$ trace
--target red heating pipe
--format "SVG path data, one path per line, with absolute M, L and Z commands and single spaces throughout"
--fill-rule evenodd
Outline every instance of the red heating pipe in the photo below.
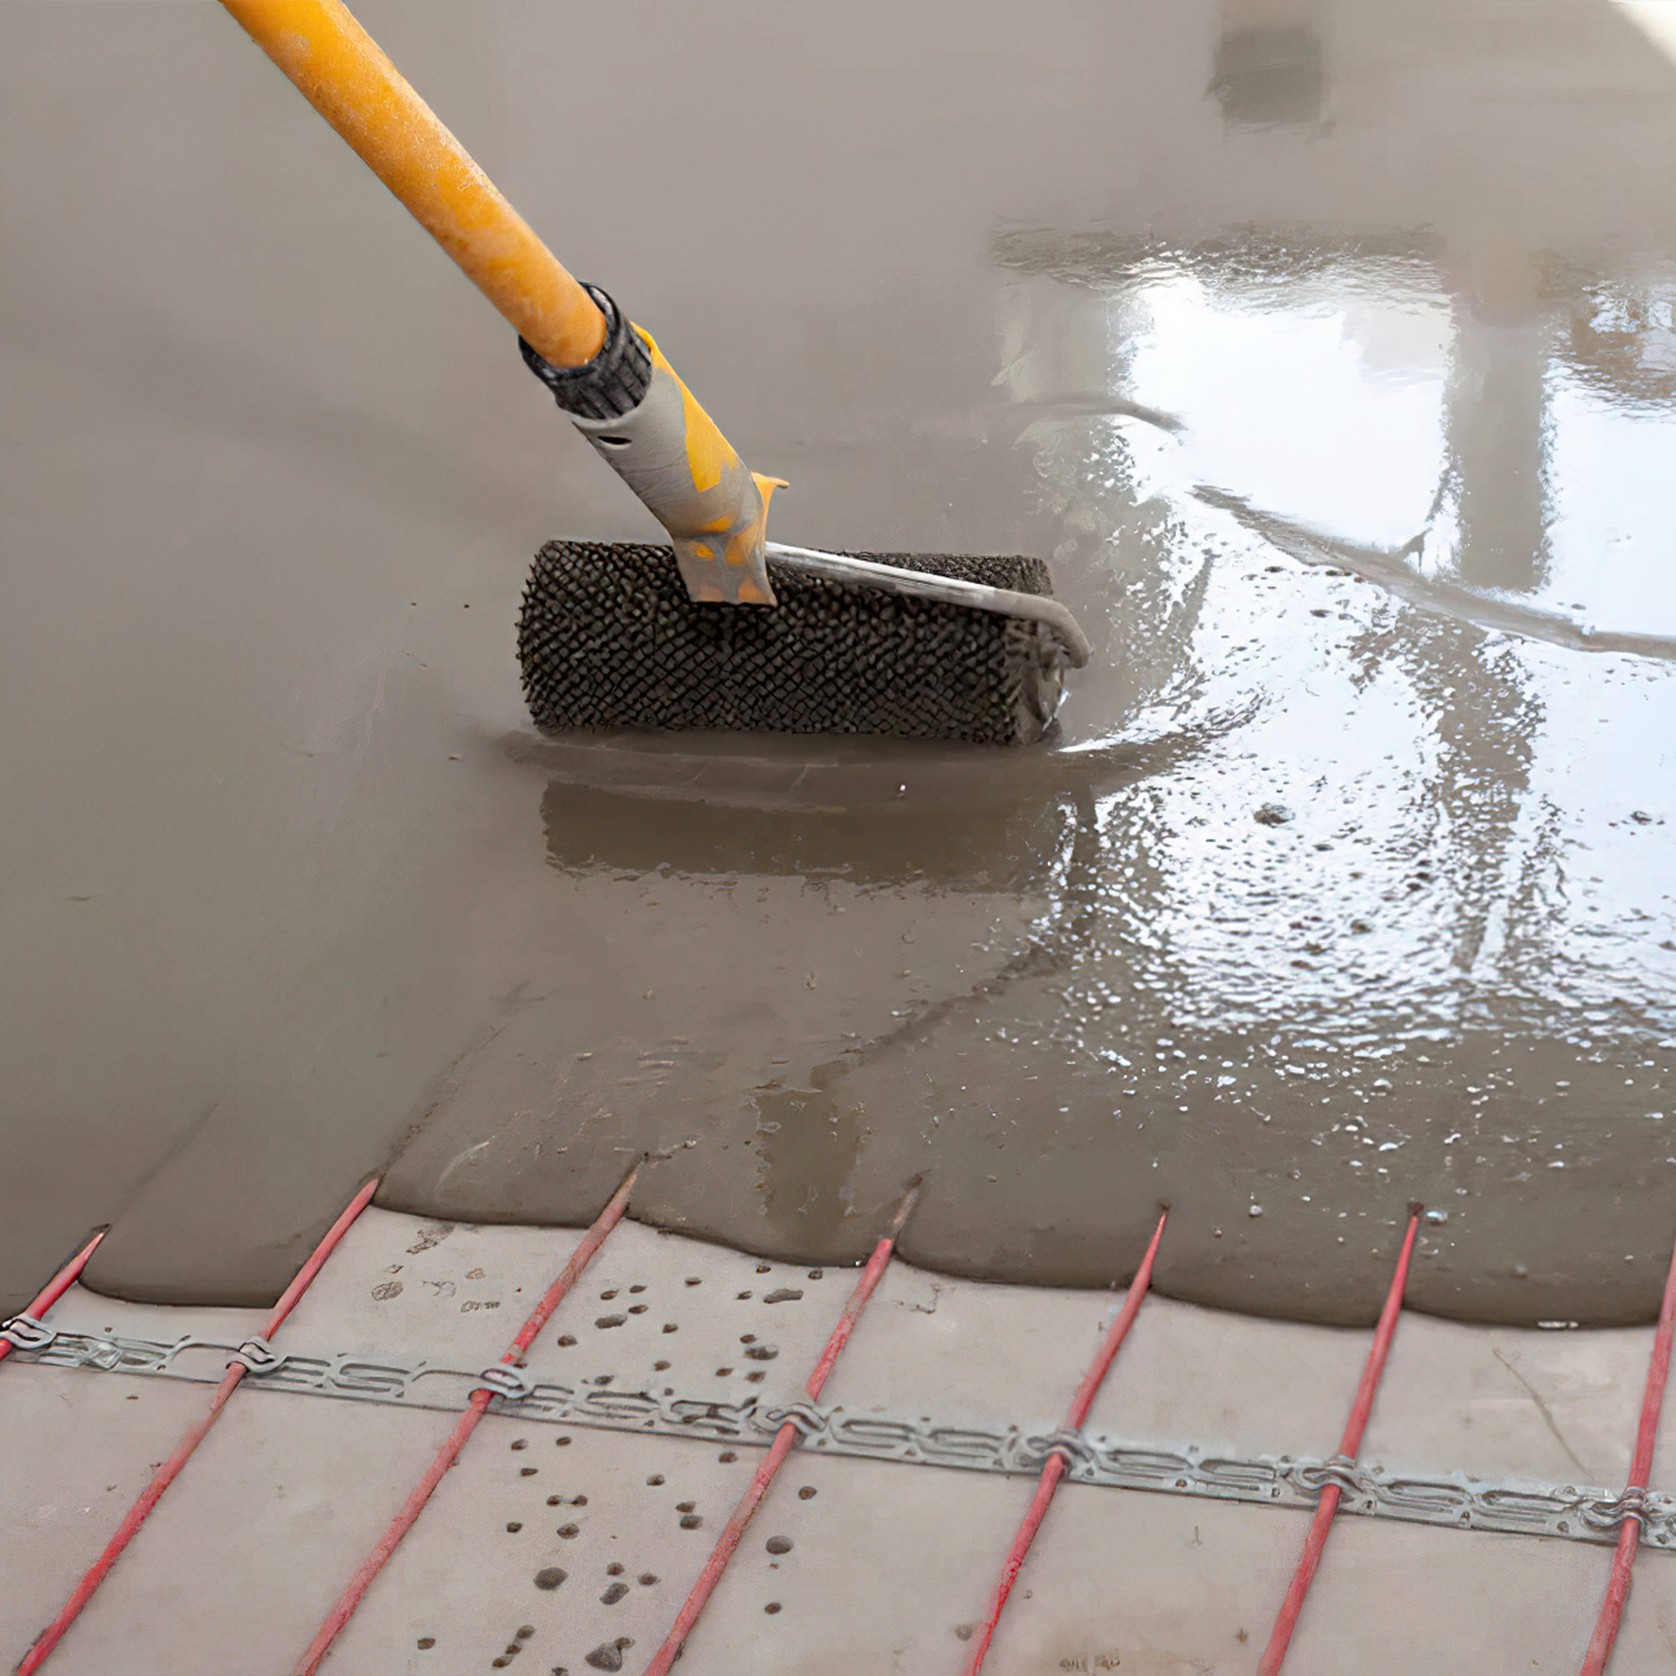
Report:
M 1629 1476 L 1630 1490 L 1645 1489 L 1649 1480 L 1676 1332 L 1676 1250 L 1672 1253 L 1654 1340 Z M 1581 1676 L 1603 1676 L 1610 1659 L 1630 1590 L 1632 1566 L 1638 1549 L 1641 1529 L 1639 1520 L 1629 1519 L 1621 1527 L 1603 1602 L 1581 1671 Z
M 798 1429 L 790 1420 L 780 1427 L 768 1452 L 730 1518 L 667 1637 L 643 1676 L 667 1676 L 779 1471 L 795 1445 Z M 884 1237 L 880 1239 L 863 1270 L 839 1320 L 804 1388 L 811 1401 L 817 1401 L 847 1340 L 891 1261 L 897 1240 L 922 1190 L 917 1181 L 903 1198 Z
M 1419 1207 L 1414 1207 L 1358 1389 L 1339 1446 L 1338 1454 L 1353 1460 L 1358 1454 L 1395 1333 L 1421 1213 Z M 1341 1497 L 1339 1485 L 1328 1483 L 1323 1488 L 1299 1562 L 1258 1669 L 1258 1676 L 1279 1676 L 1308 1591 L 1322 1558 L 1330 1529 Z
M 17 1668 L 17 1676 L 34 1676 L 87 1604 L 166 1491 L 209 1432 L 248 1369 L 243 1362 L 234 1362 L 216 1389 L 206 1413 L 188 1431 L 130 1509 L 118 1529 L 52 1623 L 40 1635 Z M 268 1316 L 261 1336 L 270 1339 L 284 1322 L 344 1235 L 377 1191 L 377 1177 L 364 1184 L 346 1209 L 340 1214 Z
M 365 1561 L 361 1564 L 293 1671 L 293 1676 L 313 1676 L 378 1575 L 419 1517 L 445 1475 L 454 1464 L 493 1400 L 494 1392 L 484 1386 L 472 1391 L 469 1402 L 422 1478 Z M 621 1183 L 501 1358 L 502 1365 L 521 1367 L 526 1352 L 624 1215 L 639 1169 L 637 1163 Z
M 107 1230 L 101 1229 L 63 1266 L 43 1290 L 35 1296 L 23 1313 L 38 1320 L 59 1301 L 62 1296 L 76 1282 Z M 10 1340 L 0 1338 L 0 1362 L 12 1353 L 14 1346 Z
M 1044 1464 L 1035 1492 L 1008 1553 L 965 1668 L 965 1676 L 979 1676 L 1010 1593 L 1067 1467 L 1064 1456 L 1055 1452 Z M 1118 1313 L 1103 1338 L 1094 1359 L 1081 1382 L 1063 1421 L 1062 1432 L 1081 1432 L 1102 1383 L 1147 1295 L 1168 1212 L 1162 1212 L 1154 1233 Z

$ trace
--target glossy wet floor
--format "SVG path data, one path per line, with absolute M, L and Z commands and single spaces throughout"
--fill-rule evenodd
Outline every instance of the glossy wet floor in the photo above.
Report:
M 1332 1320 L 1371 1319 L 1411 1199 L 1436 1215 L 1409 1294 L 1418 1309 L 1514 1321 L 1648 1318 L 1675 1220 L 1676 883 L 1669 457 L 1676 440 L 1676 222 L 1663 163 L 1676 136 L 1676 68 L 1658 8 L 1609 4 L 1199 3 L 944 6 L 925 0 L 871 36 L 842 7 L 366 8 L 368 24 L 540 229 L 659 333 L 754 465 L 793 479 L 775 533 L 840 546 L 1042 552 L 1098 646 L 1051 749 L 1015 758 L 763 748 L 540 746 L 520 718 L 510 627 L 526 555 L 551 534 L 635 536 L 635 509 L 547 409 L 497 326 L 228 23 L 213 13 L 11 7 L 1 19 L 10 279 L 0 309 L 16 444 L 7 450 L 6 759 L 6 1172 L 31 1190 L 0 1231 L 0 1288 L 14 1301 L 95 1221 L 116 1222 L 89 1279 L 129 1296 L 250 1302 L 274 1294 L 361 1172 L 391 1160 L 386 1202 L 422 1213 L 577 1222 L 596 1210 L 632 1153 L 652 1153 L 638 1213 L 754 1251 L 811 1260 L 858 1256 L 910 1174 L 928 1179 L 906 1254 L 927 1266 L 1044 1283 L 1111 1284 L 1131 1272 L 1162 1199 L 1176 1208 L 1158 1287 L 1177 1297 Z M 711 229 L 666 123 L 621 121 L 622 87 L 568 70 L 633 60 L 639 110 L 671 110 L 698 75 L 748 68 L 754 96 L 714 112 L 707 179 L 735 181 L 765 260 L 677 261 Z M 612 133 L 612 171 L 586 180 L 550 165 L 576 134 Z

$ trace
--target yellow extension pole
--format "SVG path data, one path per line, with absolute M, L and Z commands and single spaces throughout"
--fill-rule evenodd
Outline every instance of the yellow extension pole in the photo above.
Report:
M 500 193 L 339 0 L 221 0 L 228 11 L 530 345 L 555 367 L 578 367 L 592 360 L 605 344 L 606 320 L 599 307 Z
M 603 308 L 564 268 L 482 172 L 340 0 L 221 0 L 224 7 L 432 236 L 548 366 L 536 369 L 576 426 L 669 532 L 684 585 L 693 600 L 774 605 L 764 556 L 768 498 L 779 481 L 752 474 L 646 333 L 619 314 L 615 329 Z M 591 381 L 612 394 L 604 411 L 574 398 Z M 560 391 L 548 378 L 557 368 L 581 381 Z M 623 382 L 632 364 L 639 375 L 636 389 Z

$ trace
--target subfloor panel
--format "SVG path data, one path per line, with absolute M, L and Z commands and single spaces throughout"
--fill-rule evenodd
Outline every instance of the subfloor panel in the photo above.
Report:
M 642 1669 L 669 1628 L 761 1455 L 693 1442 L 535 1425 L 489 1416 L 409 1537 L 376 1582 L 324 1668 L 328 1676 L 406 1676 L 410 1672 L 447 1676 L 515 1665 L 522 1676 Z
M 1662 1676 L 1676 1671 L 1676 1567 L 1651 1559 L 1637 1564 L 1609 1676 L 1641 1676 L 1644 1672 Z M 1597 1568 L 1590 1610 L 1594 1611 L 1606 1581 L 1606 1567 L 1603 1562 Z
M 1047 1676 L 1048 1672 L 1116 1670 L 1127 1676 L 1250 1676 L 1286 1587 L 1309 1517 L 1301 1512 L 1190 1502 L 1164 1495 L 1100 1491 L 1068 1484 L 1058 1494 L 1021 1574 L 986 1667 L 986 1676 Z M 1024 1511 L 1030 1490 L 1022 1485 L 1013 1500 L 1013 1524 Z M 1011 1529 L 994 1548 L 997 1569 Z M 1359 1666 L 1346 1666 L 1358 1676 L 1385 1676 Z
M 49 1664 L 52 1676 L 270 1676 L 292 1664 L 447 1432 L 447 1415 L 240 1391 L 62 1643 Z M 203 1410 L 209 1389 L 155 1380 L 104 1378 L 119 1402 L 132 1390 L 144 1399 L 161 1386 L 192 1400 L 153 1458 L 164 1456 L 180 1428 Z M 115 1528 L 131 1497 L 115 1498 L 93 1552 Z M 53 1464 L 60 1472 L 70 1448 Z
M 1338 1519 L 1305 1608 L 1286 1668 L 1288 1676 L 1404 1676 L 1420 1672 L 1458 1672 L 1472 1676 L 1574 1676 L 1581 1665 L 1610 1564 L 1609 1549 L 1477 1532 L 1449 1532 L 1363 1519 Z M 1612 1663 L 1613 1676 L 1653 1676 L 1671 1665 L 1642 1663 L 1622 1653 Z M 1640 1574 L 1669 1570 L 1668 1556 L 1648 1555 Z
M 52 1676 L 255 1676 L 290 1667 L 450 1431 L 454 1403 L 501 1353 L 577 1247 L 580 1231 L 449 1223 L 372 1209 L 349 1232 L 274 1343 L 302 1361 L 292 1389 L 250 1379 L 55 1656 Z M 672 1624 L 770 1435 L 760 1422 L 742 1440 L 642 1431 L 629 1404 L 585 1427 L 542 1414 L 488 1416 L 345 1632 L 327 1670 L 374 1676 L 517 1668 L 541 1676 L 641 1669 Z M 959 1671 L 1034 1480 L 805 1448 L 793 1453 L 690 1640 L 681 1676 Z M 1107 1668 L 1149 1676 L 1251 1676 L 1298 1557 L 1306 1512 L 1066 1481 L 1024 1568 L 986 1669 L 994 1676 Z M 203 1341 L 173 1358 L 176 1380 L 31 1365 L 21 1354 L 0 1372 L 0 1421 L 21 1443 L 5 1479 L 0 1624 L 15 1659 L 98 1553 L 151 1470 L 206 1404 L 230 1348 L 260 1329 L 263 1313 L 118 1303 L 77 1286 L 48 1314 L 49 1327 L 138 1345 Z M 775 1263 L 627 1221 L 616 1227 L 530 1349 L 529 1374 L 551 1388 L 682 1399 L 664 1409 L 706 1422 L 706 1403 L 769 1406 L 795 1398 L 856 1284 L 855 1268 Z M 1344 1513 L 1307 1605 L 1289 1671 L 1373 1676 L 1452 1667 L 1478 1673 L 1573 1670 L 1611 1563 L 1608 1546 L 1418 1526 Z M 1403 1473 L 1610 1487 L 1622 1478 L 1644 1374 L 1648 1329 L 1578 1332 L 1470 1328 L 1407 1314 L 1399 1329 L 1362 1457 Z M 1123 1294 L 998 1286 L 892 1263 L 845 1348 L 820 1406 L 838 1420 L 1052 1432 Z M 1094 1405 L 1090 1433 L 1143 1449 L 1324 1457 L 1333 1451 L 1370 1342 L 1368 1331 L 1255 1321 L 1156 1296 L 1147 1299 Z M 1648 1549 L 1638 1566 L 1616 1676 L 1665 1668 L 1676 1617 L 1676 1559 Z M 412 1406 L 305 1393 L 309 1363 L 448 1373 L 389 1385 Z
M 689 1642 L 680 1676 L 775 1676 L 784 1671 L 806 1676 L 958 1675 L 1027 1485 L 1023 1481 L 796 1454 L 788 1461 Z
M 202 1411 L 207 1394 L 202 1386 L 165 1380 L 118 1379 L 96 1372 L 34 1368 L 13 1359 L 0 1367 L 0 1435 L 5 1441 L 0 1490 L 0 1668 L 9 1669 L 64 1602 L 185 1427 Z

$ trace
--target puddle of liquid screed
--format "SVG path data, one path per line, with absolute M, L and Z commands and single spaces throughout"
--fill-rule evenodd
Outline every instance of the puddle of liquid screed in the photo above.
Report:
M 835 5 L 764 32 L 760 9 L 717 7 L 702 29 L 628 6 L 552 30 L 536 11 L 371 13 L 369 23 L 553 241 L 653 327 L 756 466 L 794 480 L 775 515 L 783 539 L 859 549 L 1041 551 L 1096 644 L 1053 745 L 1013 756 L 792 741 L 540 742 L 518 721 L 508 632 L 523 554 L 549 533 L 636 536 L 643 526 L 520 385 L 499 336 L 405 229 L 373 222 L 365 184 L 253 82 L 242 92 L 311 193 L 279 211 L 237 171 L 194 175 L 249 254 L 330 291 L 329 311 L 276 302 L 267 353 L 221 362 L 198 345 L 236 341 L 201 277 L 188 315 L 140 264 L 147 326 L 171 331 L 195 383 L 142 356 L 102 399 L 158 459 L 200 498 L 133 527 L 130 547 L 177 558 L 142 586 L 128 551 L 76 549 L 102 590 L 73 618 L 81 641 L 122 646 L 117 597 L 171 641 L 167 686 L 211 695 L 184 763 L 153 737 L 172 710 L 145 684 L 120 740 L 80 711 L 38 724 L 127 797 L 96 841 L 82 810 L 31 805 L 28 830 L 44 855 L 67 835 L 140 905 L 73 947 L 44 923 L 67 983 L 110 959 L 166 973 L 161 1000 L 113 983 L 53 1039 L 75 1050 L 71 1109 L 106 1112 L 111 1179 L 142 1181 L 96 1264 L 98 1284 L 153 1296 L 249 1296 L 284 1283 L 302 1227 L 393 1151 L 383 1202 L 444 1217 L 585 1221 L 635 1152 L 651 1152 L 635 1215 L 767 1253 L 827 1261 L 863 1254 L 908 1175 L 928 1180 L 903 1253 L 929 1266 L 1023 1281 L 1106 1285 L 1130 1272 L 1163 1198 L 1175 1207 L 1157 1284 L 1193 1300 L 1325 1320 L 1372 1317 L 1410 1199 L 1433 1208 L 1409 1293 L 1415 1306 L 1478 1319 L 1624 1321 L 1652 1312 L 1676 1220 L 1676 867 L 1672 863 L 1676 225 L 1662 162 L 1676 138 L 1676 69 L 1646 13 L 1608 4 L 1227 4 L 961 8 L 958 54 L 938 4 L 905 8 L 887 43 L 856 38 Z M 703 270 L 668 258 L 699 225 L 656 121 L 620 138 L 644 212 L 625 226 L 607 187 L 557 176 L 548 76 L 582 50 L 607 63 L 632 38 L 652 110 L 706 64 L 751 59 L 760 98 L 716 119 L 717 177 L 748 182 L 763 258 Z M 136 814 L 188 840 L 208 807 L 219 843 L 133 861 L 121 840 Z M 225 484 L 190 475 L 206 402 L 247 476 Z M 143 915 L 147 891 L 227 904 L 210 924 Z M 603 87 L 568 94 L 562 132 L 607 118 Z M 380 319 L 374 279 L 398 285 L 420 332 Z M 336 757 L 283 759 L 301 718 Z M 310 523 L 279 485 L 306 484 Z

